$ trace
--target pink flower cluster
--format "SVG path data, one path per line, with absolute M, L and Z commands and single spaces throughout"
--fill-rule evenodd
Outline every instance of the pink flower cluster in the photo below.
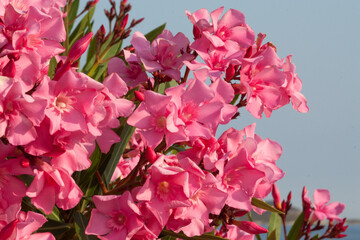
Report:
M 121 140 L 112 129 L 119 126 L 118 117 L 130 115 L 134 108 L 133 102 L 120 98 L 127 93 L 127 85 L 116 75 L 109 75 L 102 84 L 76 70 L 71 64 L 79 58 L 89 44 L 87 35 L 72 47 L 68 60 L 57 56 L 65 50 L 60 43 L 65 40 L 66 36 L 63 20 L 63 13 L 59 8 L 65 6 L 65 1 L 22 1 L 0 1 L 0 138 L 0 191 L 1 237 L 8 235 L 9 239 L 54 239 L 51 234 L 30 234 L 38 229 L 46 220 L 43 216 L 32 212 L 26 213 L 20 212 L 21 202 L 24 196 L 30 197 L 32 205 L 49 215 L 55 206 L 65 210 L 73 208 L 78 204 L 83 194 L 71 175 L 75 172 L 90 168 L 91 162 L 89 158 L 95 147 L 95 140 L 103 152 L 108 152 L 112 144 Z M 50 60 L 56 56 L 59 62 L 54 79 L 47 77 Z M 28 188 L 17 176 L 26 174 L 34 178 Z
M 78 60 L 88 47 L 93 35 L 89 33 L 75 43 L 67 56 L 58 56 L 65 50 L 61 44 L 66 38 L 61 8 L 66 5 L 66 0 L 0 0 L 0 224 L 0 238 L 11 239 L 55 239 L 50 233 L 33 233 L 47 221 L 43 215 L 30 211 L 21 211 L 21 201 L 30 199 L 31 205 L 48 215 L 52 213 L 55 205 L 61 212 L 75 208 L 83 197 L 82 189 L 78 186 L 77 171 L 87 170 L 92 164 L 90 157 L 97 145 L 104 155 L 110 151 L 112 144 L 122 141 L 114 129 L 122 127 L 118 118 L 127 118 L 127 124 L 136 128 L 114 172 L 108 190 L 98 175 L 104 195 L 94 195 L 83 213 L 90 217 L 85 233 L 103 239 L 156 239 L 165 230 L 191 237 L 214 231 L 221 223 L 224 230 L 216 234 L 232 239 L 253 239 L 255 234 L 268 232 L 253 222 L 237 221 L 236 218 L 252 210 L 261 214 L 263 210 L 252 205 L 252 198 L 263 199 L 271 192 L 273 184 L 283 177 L 284 173 L 276 164 L 282 153 L 281 145 L 269 139 L 263 139 L 255 134 L 255 123 L 240 130 L 231 128 L 216 139 L 218 125 L 228 123 L 237 116 L 240 107 L 245 107 L 255 118 L 261 118 L 263 113 L 269 118 L 272 111 L 292 102 L 293 108 L 300 112 L 308 112 L 307 101 L 301 93 L 301 84 L 290 56 L 283 60 L 277 56 L 275 46 L 270 43 L 262 44 L 265 34 L 259 34 L 256 41 L 254 31 L 246 24 L 244 14 L 232 8 L 222 16 L 223 7 L 209 13 L 204 9 L 186 14 L 193 25 L 195 40 L 191 43 L 182 32 L 174 35 L 166 29 L 151 42 L 140 32 L 135 32 L 131 40 L 132 46 L 120 52 L 124 59 L 114 58 L 108 62 L 108 74 L 98 82 L 76 68 Z M 320 220 L 337 215 L 339 206 L 327 205 L 324 191 L 319 191 L 322 200 L 315 200 L 314 218 Z M 54 77 L 48 77 L 50 60 L 54 57 L 57 61 Z M 25 176 L 33 179 L 26 185 L 21 179 Z M 187 79 L 191 70 L 195 77 Z M 121 7 L 126 6 L 126 1 L 121 1 Z M 126 25 L 128 16 L 121 21 Z M 199 56 L 203 61 L 195 60 Z

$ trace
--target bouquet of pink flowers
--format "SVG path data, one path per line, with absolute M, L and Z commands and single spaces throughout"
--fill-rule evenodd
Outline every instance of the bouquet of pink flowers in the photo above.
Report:
M 209 13 L 206 9 L 185 13 L 193 26 L 193 42 L 182 33 L 173 34 L 162 25 L 145 35 L 139 32 L 131 33 L 133 28 L 144 19 L 128 21 L 131 7 L 126 0 L 122 0 L 118 6 L 111 0 L 111 9 L 104 11 L 110 23 L 108 31 L 102 25 L 94 35 L 92 31 L 94 9 L 99 0 L 89 1 L 83 9 L 79 9 L 79 0 L 0 0 L 0 239 L 149 239 L 260 239 L 259 234 L 267 233 L 267 239 L 279 239 L 283 224 L 285 239 L 319 239 L 344 237 L 345 220 L 338 217 L 345 207 L 338 202 L 327 204 L 331 197 L 326 189 L 315 190 L 313 205 L 304 187 L 302 212 L 288 234 L 285 227 L 287 213 L 291 206 L 291 194 L 282 202 L 275 184 L 285 174 L 276 164 L 283 151 L 277 142 L 255 135 L 255 123 L 240 130 L 231 128 L 216 139 L 217 126 L 226 124 L 239 116 L 239 109 L 243 107 L 256 118 L 269 117 L 273 111 L 291 102 L 294 109 L 303 113 L 308 111 L 306 99 L 301 93 L 302 83 L 289 56 L 283 59 L 278 56 L 275 45 L 265 41 L 266 34 L 255 34 L 240 11 L 231 9 L 224 13 L 223 6 Z M 251 211 L 261 214 L 265 211 L 273 211 L 268 230 L 252 221 Z M 313 236 L 311 232 L 325 228 L 319 222 L 328 219 L 329 223 L 326 231 Z M 274 207 L 263 201 L 272 191 L 274 199 Z M 123 40 L 130 37 L 131 46 L 122 47 Z

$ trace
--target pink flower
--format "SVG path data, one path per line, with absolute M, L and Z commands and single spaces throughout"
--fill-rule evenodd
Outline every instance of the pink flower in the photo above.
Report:
M 147 145 L 154 149 L 162 140 L 165 135 L 165 137 L 167 146 L 171 146 L 174 143 L 187 140 L 183 129 L 179 125 L 179 121 L 177 118 L 177 110 L 174 104 L 170 102 L 172 97 L 167 96 L 151 91 L 147 91 L 143 94 L 145 95 L 145 99 L 133 113 L 129 118 L 127 122 L 128 124 L 136 127 L 142 130 L 141 133 L 145 140 L 146 138 Z
M 132 199 L 130 192 L 126 191 L 120 196 L 111 195 L 105 196 L 93 196 L 93 200 L 96 208 L 92 210 L 90 221 L 85 231 L 86 234 L 95 235 L 104 240 L 120 239 L 128 240 L 132 238 L 144 225 L 140 217 L 141 212 Z
M 316 189 L 313 196 L 314 202 L 313 216 L 312 218 L 314 221 L 319 220 L 321 221 L 327 219 L 331 220 L 332 219 L 339 221 L 337 222 L 342 222 L 342 220 L 338 215 L 342 213 L 345 207 L 345 205 L 341 203 L 338 202 L 328 203 L 330 200 L 330 194 L 328 190 L 324 189 Z
M 173 36 L 171 32 L 165 29 L 151 44 L 146 39 L 144 35 L 139 32 L 135 32 L 130 43 L 134 46 L 136 55 L 140 59 L 143 64 L 145 69 L 149 72 L 160 71 L 164 74 L 176 80 L 180 80 L 180 69 L 182 66 L 184 60 L 189 60 L 194 57 L 191 55 L 186 53 L 187 48 L 190 43 L 189 41 L 183 33 L 178 33 L 177 35 Z
M 128 64 L 127 66 L 122 59 L 118 58 L 113 58 L 109 61 L 108 66 L 108 72 L 109 74 L 113 73 L 117 73 L 120 77 L 120 78 L 124 80 L 129 87 L 133 87 L 139 84 L 146 82 L 148 79 L 146 72 L 144 71 L 143 70 L 141 66 L 141 62 L 137 59 L 136 54 L 130 52 L 126 50 L 124 50 L 124 55 L 125 59 Z
M 31 198 L 31 202 L 38 208 L 42 209 L 46 214 L 50 214 L 52 211 L 55 204 L 59 207 L 65 210 L 71 209 L 76 206 L 79 202 L 83 194 L 69 173 L 65 169 L 50 166 L 48 163 L 44 162 L 37 163 L 39 170 L 34 169 L 35 177 L 31 184 L 27 190 L 26 195 Z

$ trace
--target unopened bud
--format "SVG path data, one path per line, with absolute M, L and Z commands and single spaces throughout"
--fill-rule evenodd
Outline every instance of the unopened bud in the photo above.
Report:
M 277 209 L 281 210 L 279 209 L 282 209 L 281 202 L 281 198 L 280 193 L 276 185 L 277 184 L 273 184 L 272 189 L 272 194 L 274 201 L 274 205 Z
M 235 225 L 240 229 L 248 233 L 253 234 L 258 234 L 267 233 L 268 231 L 267 229 L 262 227 L 254 222 L 246 221 L 241 221 L 233 220 L 233 224 Z
M 13 78 L 16 74 L 16 67 L 13 59 L 10 59 L 9 61 L 2 70 L 2 71 L 3 76 L 10 77 L 8 78 Z
M 144 93 L 138 91 L 134 91 L 134 93 L 136 100 L 140 101 L 141 102 L 145 100 L 145 98 Z
M 285 200 L 283 200 L 281 206 L 280 211 L 281 209 L 284 213 L 286 210 L 286 204 Z
M 292 197 L 292 192 L 290 191 L 287 197 L 287 205 L 289 205 L 291 201 Z
M 235 72 L 235 68 L 231 63 L 226 70 L 226 73 L 225 80 L 229 82 L 234 76 Z
M 92 38 L 93 34 L 94 33 L 90 32 L 75 42 L 69 53 L 67 60 L 68 61 L 72 63 L 79 59 L 81 56 L 86 50 Z
M 57 81 L 58 80 L 62 77 L 64 73 L 70 69 L 71 65 L 71 63 L 67 61 L 67 62 L 64 63 L 66 64 L 57 64 L 61 66 L 60 67 L 56 69 L 55 76 L 54 74 L 53 80 Z
M 23 158 L 22 160 L 21 158 L 20 165 L 24 168 L 26 168 L 30 166 L 30 162 L 27 158 Z
M 95 36 L 96 41 L 100 43 L 103 43 L 104 41 L 105 36 L 106 32 L 104 25 L 101 25 L 97 32 Z
M 122 20 L 119 27 L 120 27 L 120 30 L 124 30 L 127 24 L 129 16 L 127 13 Z
M 157 158 L 156 152 L 151 148 L 148 146 L 149 147 L 146 147 L 145 152 L 145 156 L 146 160 L 149 160 L 147 161 L 151 163 L 151 164 L 155 162 Z

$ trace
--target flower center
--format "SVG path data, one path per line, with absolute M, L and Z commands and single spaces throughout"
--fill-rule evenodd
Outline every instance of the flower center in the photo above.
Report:
M 126 222 L 126 217 L 123 213 L 119 212 L 116 212 L 111 215 L 112 217 L 107 222 L 108 226 L 112 229 L 119 230 L 124 227 L 124 223 Z
M 71 108 L 71 103 L 72 105 L 73 101 L 70 97 L 66 96 L 66 93 L 61 93 L 55 98 L 54 103 L 55 108 L 61 112 L 61 113 L 65 112 L 69 112 Z
M 163 181 L 158 184 L 157 193 L 161 199 L 166 200 L 170 191 L 170 185 L 167 181 Z

